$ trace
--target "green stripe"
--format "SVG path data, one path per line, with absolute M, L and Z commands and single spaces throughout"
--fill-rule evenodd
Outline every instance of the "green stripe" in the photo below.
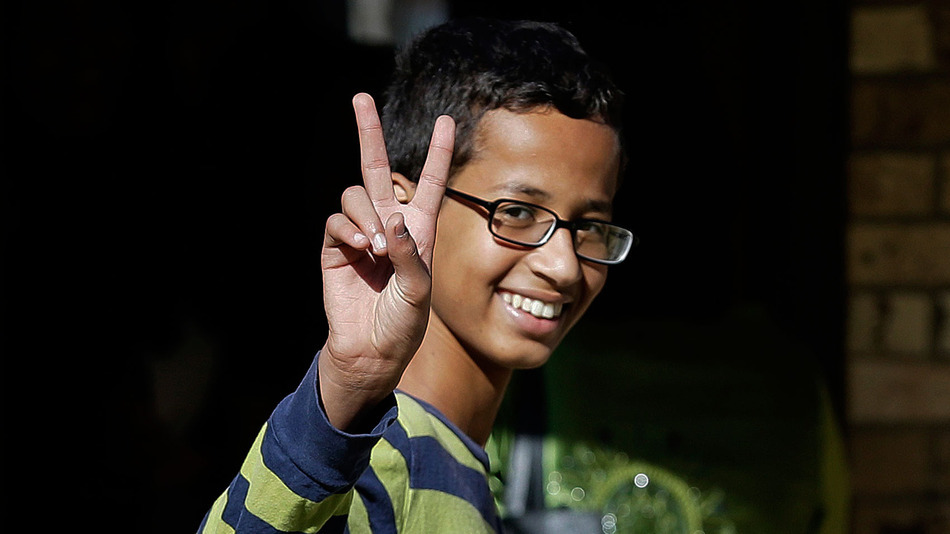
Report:
M 496 534 L 493 528 L 473 505 L 464 499 L 437 490 L 419 489 L 411 489 L 410 494 L 410 499 L 413 512 L 408 519 L 403 532 L 437 533 Z
M 371 533 L 368 514 L 367 510 L 361 498 L 354 498 L 350 507 L 348 521 L 348 525 L 349 529 L 352 534 Z
M 479 472 L 484 472 L 485 468 L 455 433 L 439 419 L 426 411 L 424 407 L 413 399 L 405 395 L 397 395 L 397 402 L 400 413 L 399 421 L 405 429 L 409 438 L 427 436 L 435 438 L 458 462 Z M 407 426 L 406 422 L 410 421 L 411 425 Z
M 374 447 L 371 457 L 371 468 L 379 479 L 386 491 L 392 504 L 397 533 L 401 531 L 405 521 L 404 513 L 408 505 L 409 479 L 409 470 L 407 462 L 402 453 L 384 438 Z
M 264 464 L 261 452 L 261 446 L 267 427 L 266 423 L 254 443 L 241 469 L 241 474 L 250 482 L 245 504 L 248 511 L 278 530 L 316 533 L 328 519 L 334 515 L 347 513 L 353 496 L 353 490 L 343 494 L 333 495 L 320 502 L 314 502 L 295 493 L 274 473 Z

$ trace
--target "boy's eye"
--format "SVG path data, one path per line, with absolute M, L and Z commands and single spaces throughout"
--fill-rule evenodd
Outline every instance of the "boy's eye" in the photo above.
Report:
M 586 239 L 595 239 L 602 240 L 606 239 L 608 232 L 607 226 L 602 223 L 590 221 L 581 222 L 577 227 L 577 234 L 584 237 Z
M 502 204 L 496 210 L 494 219 L 500 224 L 516 226 L 522 225 L 531 224 L 537 221 L 538 210 L 529 206 L 518 204 Z

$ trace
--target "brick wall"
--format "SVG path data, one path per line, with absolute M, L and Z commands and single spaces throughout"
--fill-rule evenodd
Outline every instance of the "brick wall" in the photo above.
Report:
M 853 476 L 853 530 L 855 534 L 950 533 L 950 0 L 930 0 L 925 2 L 856 0 L 851 7 L 851 150 L 848 169 L 849 211 L 847 269 L 849 296 L 847 387 L 850 446 Z

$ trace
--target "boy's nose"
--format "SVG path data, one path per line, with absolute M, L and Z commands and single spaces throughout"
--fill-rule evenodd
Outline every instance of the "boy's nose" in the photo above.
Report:
M 558 228 L 545 244 L 532 250 L 528 258 L 531 268 L 536 274 L 548 280 L 556 287 L 566 287 L 579 280 L 582 274 L 580 259 L 576 254 L 573 241 L 573 236 L 568 228 Z

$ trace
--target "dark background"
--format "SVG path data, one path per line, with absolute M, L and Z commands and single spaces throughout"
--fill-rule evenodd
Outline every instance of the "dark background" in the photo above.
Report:
M 4 456 L 10 464 L 4 478 L 21 498 L 3 504 L 6 517 L 26 517 L 36 527 L 90 525 L 94 530 L 193 531 L 211 502 L 233 477 L 255 433 L 279 399 L 294 388 L 324 338 L 318 255 L 323 223 L 346 186 L 359 180 L 357 143 L 349 99 L 357 90 L 380 94 L 391 64 L 392 48 L 358 44 L 347 38 L 343 2 L 201 2 L 12 2 L 4 7 L 2 250 Z M 607 325 L 622 345 L 631 331 L 649 331 L 655 344 L 723 326 L 742 335 L 741 308 L 794 345 L 827 386 L 840 412 L 842 403 L 843 251 L 846 64 L 846 10 L 842 2 L 612 2 L 593 0 L 553 7 L 547 2 L 483 2 L 453 5 L 452 13 L 557 20 L 576 32 L 591 53 L 607 62 L 628 95 L 628 134 L 632 163 L 617 202 L 618 219 L 639 233 L 642 244 L 624 265 L 612 269 L 608 288 L 589 313 L 588 324 Z M 699 354 L 669 356 L 733 364 L 746 356 L 714 344 Z

